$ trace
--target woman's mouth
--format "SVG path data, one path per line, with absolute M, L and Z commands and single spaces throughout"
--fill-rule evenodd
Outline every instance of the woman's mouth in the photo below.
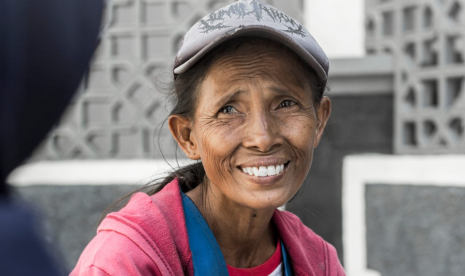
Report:
M 250 176 L 263 177 L 273 176 L 281 174 L 284 170 L 285 166 L 289 165 L 289 161 L 283 164 L 265 166 L 253 167 L 241 167 L 242 171 Z

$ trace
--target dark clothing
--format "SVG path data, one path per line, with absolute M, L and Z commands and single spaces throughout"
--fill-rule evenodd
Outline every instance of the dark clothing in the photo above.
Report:
M 97 43 L 103 7 L 103 0 L 1 0 L 0 5 L 0 222 L 0 276 L 42 275 L 51 276 L 58 274 L 45 250 L 43 243 L 36 232 L 35 221 L 30 211 L 9 201 L 6 178 L 10 172 L 27 158 L 59 119 L 61 114 L 67 106 L 84 74 Z

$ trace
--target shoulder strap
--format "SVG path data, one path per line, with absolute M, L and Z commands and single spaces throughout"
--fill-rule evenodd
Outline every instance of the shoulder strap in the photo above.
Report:
M 284 266 L 285 276 L 292 276 L 294 275 L 292 271 L 292 266 L 291 268 L 290 260 L 284 245 L 282 241 L 281 242 L 281 249 L 283 261 Z
M 190 249 L 192 253 L 192 257 L 195 276 L 206 276 L 210 275 L 221 276 L 227 276 L 229 275 L 225 261 L 219 246 L 211 230 L 200 212 L 192 201 L 183 192 L 182 196 L 182 200 L 184 211 L 187 231 L 188 233 Z

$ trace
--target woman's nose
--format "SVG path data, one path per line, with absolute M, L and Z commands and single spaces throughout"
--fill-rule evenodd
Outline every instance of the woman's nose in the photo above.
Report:
M 279 132 L 279 128 L 277 124 L 276 119 L 272 118 L 270 114 L 259 113 L 249 117 L 249 120 L 247 120 L 246 137 L 243 142 L 244 147 L 257 150 L 261 152 L 267 152 L 280 145 L 282 145 L 283 139 Z

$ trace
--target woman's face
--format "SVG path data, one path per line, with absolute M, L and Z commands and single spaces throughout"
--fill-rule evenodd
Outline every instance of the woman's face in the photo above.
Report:
M 314 149 L 318 144 L 330 112 L 330 103 L 328 98 L 324 97 L 320 105 L 314 104 L 312 92 L 304 70 L 293 54 L 281 51 L 266 42 L 255 44 L 243 44 L 235 51 L 218 59 L 213 63 L 201 85 L 197 108 L 194 117 L 190 122 L 190 139 L 192 143 L 191 151 L 187 155 L 194 159 L 200 158 L 207 174 L 209 187 L 216 197 L 254 209 L 276 208 L 284 204 L 294 196 L 301 186 L 311 166 Z

